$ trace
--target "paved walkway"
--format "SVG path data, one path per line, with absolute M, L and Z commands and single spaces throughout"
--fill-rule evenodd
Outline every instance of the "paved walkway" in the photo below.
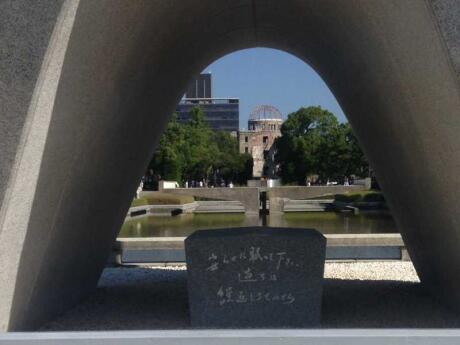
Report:
M 326 263 L 322 328 L 419 328 L 460 327 L 460 317 L 439 304 L 424 292 L 411 262 L 381 262 Z M 124 330 L 147 329 L 190 329 L 187 307 L 186 276 L 184 268 L 138 268 L 107 268 L 102 276 L 99 287 L 95 294 L 78 306 L 42 328 L 42 330 L 62 331 L 67 330 Z

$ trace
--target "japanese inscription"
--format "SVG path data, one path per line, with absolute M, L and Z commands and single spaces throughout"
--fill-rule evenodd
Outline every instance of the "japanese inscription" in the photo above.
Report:
M 213 251 L 210 252 L 207 259 L 208 263 L 206 270 L 210 273 L 229 268 L 225 266 L 235 266 L 230 274 L 235 275 L 235 283 L 245 283 L 250 284 L 262 282 L 275 282 L 282 278 L 283 272 L 292 268 L 303 268 L 302 262 L 297 262 L 289 256 L 287 252 L 282 250 L 276 251 L 265 250 L 259 246 L 249 246 L 248 249 L 244 248 L 238 252 L 224 254 Z M 237 284 L 237 286 L 227 285 L 229 286 L 220 285 L 216 292 L 217 297 L 221 306 L 230 303 L 272 303 L 290 304 L 294 303 L 296 299 L 294 293 L 290 291 L 280 292 L 267 292 L 256 289 L 247 290 L 245 286 Z M 261 265 L 255 266 L 256 263 L 265 263 L 261 268 Z
M 192 326 L 203 327 L 235 327 L 239 328 L 266 327 L 306 327 L 319 324 L 325 251 L 325 238 L 315 230 L 296 229 L 264 228 L 254 228 L 224 229 L 198 231 L 187 238 L 185 242 L 187 264 L 189 300 Z

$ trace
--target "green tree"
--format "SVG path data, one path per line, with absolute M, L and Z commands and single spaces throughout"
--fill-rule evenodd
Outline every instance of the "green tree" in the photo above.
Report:
M 328 179 L 335 180 L 340 180 L 345 176 L 349 175 L 350 171 L 349 166 L 351 158 L 350 146 L 347 141 L 347 136 L 346 125 L 336 122 L 331 125 L 321 138 L 321 143 L 316 152 L 317 165 L 316 169 L 317 173 L 323 181 Z
M 181 180 L 183 167 L 185 166 L 185 161 L 183 155 L 181 154 L 182 148 L 185 144 L 185 132 L 183 127 L 177 122 L 176 115 L 174 114 L 165 131 L 160 138 L 159 147 L 154 154 L 148 168 L 152 170 L 157 180 L 163 179 L 168 180 Z
M 363 177 L 369 176 L 369 164 L 361 148 L 357 139 L 352 130 L 351 126 L 347 122 L 345 130 L 346 134 L 347 142 L 350 148 L 350 157 L 347 175 L 355 175 Z
M 219 131 L 213 133 L 213 141 L 217 146 L 217 154 L 215 157 L 214 168 L 219 170 L 220 176 L 228 182 L 231 181 L 238 184 L 244 184 L 248 179 L 252 178 L 252 172 L 253 160 L 251 155 L 247 154 L 239 154 L 238 140 L 227 132 Z
M 183 149 L 184 156 L 186 163 L 184 173 L 185 174 L 184 178 L 189 179 L 199 180 L 206 178 L 212 166 L 214 156 L 216 152 L 215 146 L 212 142 L 211 137 L 212 133 L 204 118 L 204 114 L 200 107 L 196 107 L 192 109 L 191 115 L 191 119 L 188 124 L 184 125 L 186 146 Z
M 329 179 L 340 179 L 348 175 L 360 173 L 364 170 L 363 165 L 367 164 L 354 136 L 348 124 L 340 124 L 332 113 L 318 106 L 314 107 L 301 108 L 296 112 L 289 114 L 288 118 L 281 127 L 282 136 L 276 139 L 275 143 L 277 152 L 275 158 L 280 167 L 280 175 L 284 183 L 305 184 L 307 176 L 318 175 L 323 182 Z
M 252 179 L 253 165 L 253 159 L 251 155 L 247 153 L 243 153 L 238 155 L 238 158 L 235 164 L 236 168 L 235 176 L 233 180 L 236 184 L 242 185 L 246 183 L 249 179 Z
M 251 178 L 252 170 L 252 157 L 247 154 L 239 154 L 237 139 L 226 132 L 213 132 L 205 120 L 204 113 L 198 106 L 191 110 L 191 120 L 186 124 L 179 124 L 174 115 L 160 139 L 160 144 L 148 166 L 154 173 L 157 179 L 163 179 L 174 180 L 182 183 L 186 180 L 192 180 L 199 181 L 203 179 L 210 181 L 213 174 L 218 171 L 220 176 L 228 182 L 232 181 L 239 184 L 245 183 L 247 179 Z

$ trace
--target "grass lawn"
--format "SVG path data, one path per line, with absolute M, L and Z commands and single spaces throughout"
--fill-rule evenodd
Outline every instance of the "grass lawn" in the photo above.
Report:
M 347 203 L 368 202 L 384 202 L 385 200 L 382 192 L 377 190 L 370 190 L 366 191 L 352 192 L 341 194 L 335 194 L 325 195 L 311 199 L 313 200 L 332 199 L 332 198 L 336 201 Z
M 134 199 L 131 205 L 131 207 L 141 206 L 146 205 L 180 205 L 194 202 L 195 200 L 193 196 L 183 195 L 175 195 L 166 193 L 158 192 L 150 192 L 146 195 L 144 195 L 138 199 Z

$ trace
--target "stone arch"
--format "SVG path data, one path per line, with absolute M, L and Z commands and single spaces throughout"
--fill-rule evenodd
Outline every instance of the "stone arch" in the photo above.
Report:
M 240 0 L 230 2 L 222 0 L 171 1 L 153 0 L 124 1 L 118 0 L 44 0 L 31 6 L 26 0 L 6 0 L 0 6 L 0 19 L 7 24 L 1 48 L 8 53 L 0 58 L 0 97 L 4 105 L 0 110 L 0 143 L 3 152 L 0 167 L 0 263 L 0 328 L 4 330 L 32 329 L 74 303 L 94 288 L 127 209 L 134 189 L 168 117 L 185 88 L 188 78 L 217 58 L 235 50 L 258 46 L 274 47 L 296 55 L 314 67 L 330 87 L 347 115 L 377 174 L 422 281 L 459 308 L 460 238 L 457 231 L 460 221 L 455 191 L 460 189 L 459 162 L 460 95 L 458 91 L 458 37 L 452 27 L 458 19 L 459 5 L 451 0 L 426 0 L 350 1 L 345 4 L 339 0 L 313 1 Z

